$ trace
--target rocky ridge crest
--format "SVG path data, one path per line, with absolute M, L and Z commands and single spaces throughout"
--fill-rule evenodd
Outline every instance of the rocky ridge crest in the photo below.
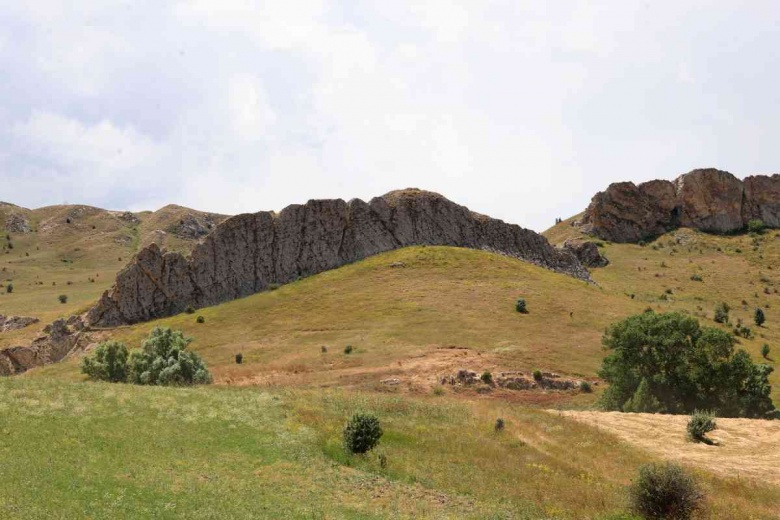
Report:
M 780 175 L 764 176 L 750 176 L 741 181 L 729 172 L 711 168 L 694 170 L 677 178 L 673 181 L 655 180 L 636 185 L 632 182 L 613 183 L 605 191 L 596 193 L 579 224 L 582 231 L 613 242 L 637 242 L 654 237 L 680 227 L 687 227 L 707 232 L 720 233 L 732 233 L 744 229 L 749 221 L 755 219 L 762 220 L 767 227 L 780 227 Z

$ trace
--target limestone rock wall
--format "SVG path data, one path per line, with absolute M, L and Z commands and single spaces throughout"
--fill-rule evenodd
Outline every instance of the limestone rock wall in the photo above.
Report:
M 189 257 L 163 251 L 153 244 L 143 250 L 117 277 L 115 284 L 85 316 L 89 326 L 108 327 L 139 322 L 182 312 L 187 306 L 204 307 L 249 295 L 266 289 L 272 284 L 282 284 L 397 248 L 414 245 L 446 245 L 489 250 L 517 258 L 588 281 L 589 273 L 572 252 L 553 248 L 544 237 L 532 231 L 475 213 L 434 193 L 411 189 L 390 193 L 367 202 L 359 200 L 313 200 L 303 205 L 291 205 L 277 214 L 272 212 L 238 215 L 219 224 L 193 251 Z
M 762 219 L 767 226 L 780 228 L 780 175 L 747 177 L 743 182 L 730 173 L 715 169 L 699 169 L 680 176 L 674 181 L 655 180 L 637 185 L 631 182 L 615 183 L 594 196 L 581 221 L 583 231 L 614 242 L 635 242 L 656 236 L 679 227 L 688 227 L 708 232 L 727 233 L 742 230 L 751 219 Z

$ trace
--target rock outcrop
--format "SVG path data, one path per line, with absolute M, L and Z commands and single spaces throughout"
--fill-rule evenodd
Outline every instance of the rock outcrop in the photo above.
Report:
M 7 317 L 0 314 L 0 332 L 6 332 L 14 330 L 18 330 L 39 322 L 39 319 L 34 317 L 16 316 Z
M 61 319 L 54 322 L 46 327 L 43 334 L 38 337 L 28 346 L 17 346 L 0 350 L 0 376 L 18 374 L 31 368 L 60 361 L 72 352 L 77 351 L 86 346 L 90 340 L 89 335 L 84 330 L 84 325 L 81 319 L 77 317 L 72 317 L 67 320 Z
M 593 268 L 604 267 L 609 264 L 609 260 L 602 255 L 595 243 L 588 241 L 576 239 L 569 239 L 564 242 L 563 249 L 569 251 L 576 256 L 581 263 L 586 267 Z
M 266 289 L 273 284 L 282 284 L 397 248 L 414 245 L 446 245 L 488 250 L 517 258 L 588 281 L 590 275 L 573 253 L 552 247 L 544 237 L 532 231 L 475 213 L 437 194 L 411 189 L 390 193 L 367 202 L 360 200 L 313 200 L 303 205 L 291 205 L 277 214 L 272 212 L 238 215 L 221 223 L 186 257 L 178 253 L 164 252 L 154 243 L 143 249 L 125 269 L 118 274 L 115 284 L 85 316 L 90 326 L 108 327 L 139 322 L 183 312 L 188 306 L 204 307 L 246 296 Z
M 682 175 L 673 181 L 656 180 L 636 185 L 631 182 L 614 183 L 606 190 L 595 195 L 580 222 L 583 231 L 613 242 L 635 242 L 654 237 L 679 227 L 688 227 L 703 231 L 717 233 L 730 233 L 744 229 L 751 219 L 761 219 L 769 227 L 780 227 L 780 175 L 749 177 L 741 181 L 728 172 L 712 169 L 699 169 Z
M 30 233 L 32 230 L 29 220 L 26 216 L 20 213 L 10 213 L 5 220 L 5 228 L 7 232 L 18 233 Z

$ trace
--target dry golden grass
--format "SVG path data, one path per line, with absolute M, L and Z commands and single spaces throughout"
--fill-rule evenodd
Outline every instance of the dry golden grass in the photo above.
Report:
M 562 411 L 557 413 L 614 434 L 619 438 L 660 458 L 695 466 L 719 475 L 731 478 L 747 478 L 780 486 L 780 422 L 754 419 L 738 419 L 716 418 L 718 428 L 706 436 L 716 444 L 695 443 L 686 439 L 686 426 L 689 416 L 586 411 Z

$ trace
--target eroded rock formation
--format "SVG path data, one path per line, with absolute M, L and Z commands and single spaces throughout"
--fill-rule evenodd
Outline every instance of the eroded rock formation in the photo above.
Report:
M 274 284 L 282 284 L 390 250 L 411 245 L 447 245 L 488 250 L 514 257 L 585 280 L 590 280 L 588 272 L 572 252 L 554 248 L 540 234 L 475 213 L 437 194 L 410 189 L 390 193 L 367 202 L 360 200 L 313 200 L 303 205 L 291 205 L 279 213 L 263 212 L 236 216 L 221 223 L 186 257 L 178 253 L 165 252 L 153 243 L 142 251 L 118 276 L 114 285 L 86 315 L 88 325 L 107 327 L 144 321 L 181 312 L 189 306 L 204 307 L 246 296 L 263 290 Z
M 85 347 L 90 341 L 89 335 L 85 332 L 83 323 L 80 318 L 74 316 L 67 320 L 61 319 L 54 322 L 46 327 L 43 334 L 38 337 L 28 346 L 17 346 L 0 350 L 0 375 L 11 375 L 23 372 L 31 368 L 59 361 L 71 353 Z
M 780 227 L 780 175 L 749 177 L 741 181 L 728 172 L 712 169 L 699 169 L 682 175 L 673 181 L 656 180 L 636 185 L 631 182 L 615 183 L 594 196 L 581 221 L 583 231 L 614 242 L 635 242 L 654 237 L 679 227 L 688 227 L 708 232 L 727 233 L 742 230 L 751 219 L 761 219 L 769 227 Z
M 569 239 L 564 242 L 563 249 L 569 251 L 577 257 L 584 266 L 592 268 L 604 267 L 609 264 L 609 260 L 601 254 L 596 244 L 592 242 L 578 239 Z
M 34 317 L 18 316 L 13 316 L 7 317 L 0 314 L 0 332 L 5 332 L 14 330 L 18 330 L 39 322 L 39 319 Z

